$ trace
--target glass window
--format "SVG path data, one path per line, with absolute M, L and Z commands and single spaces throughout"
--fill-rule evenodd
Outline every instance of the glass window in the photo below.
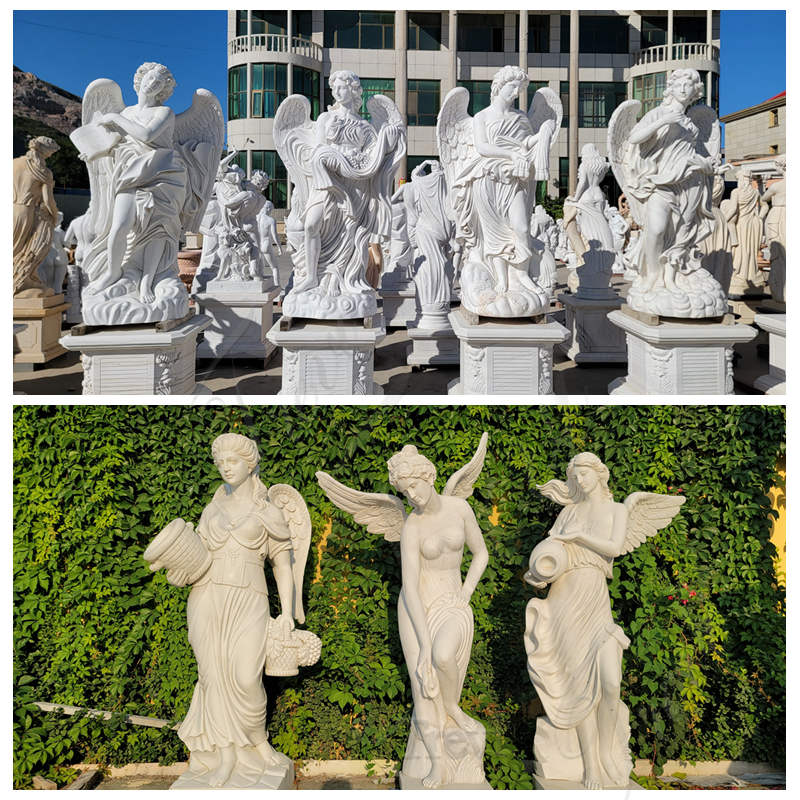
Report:
M 561 127 L 563 128 L 567 128 L 569 124 L 569 81 L 561 81 L 559 89 L 563 112 Z
M 550 31 L 550 18 L 549 14 L 534 14 L 528 14 L 528 53 L 549 53 Z M 519 36 L 520 30 L 519 15 L 516 15 L 515 42 L 514 52 L 518 52 L 519 48 Z
M 247 151 L 238 151 L 231 163 L 234 165 L 239 166 L 246 174 L 247 168 Z
M 639 99 L 642 103 L 641 116 L 659 105 L 662 99 L 664 90 L 666 86 L 666 72 L 660 72 L 641 76 L 633 79 L 632 86 L 633 99 Z
M 311 106 L 311 116 L 312 120 L 316 120 L 320 112 L 320 73 L 314 70 L 294 65 L 292 69 L 293 88 L 293 92 L 304 96 L 309 99 Z
M 254 10 L 252 13 L 252 28 L 251 33 L 258 34 L 268 34 L 287 35 L 287 15 L 286 11 L 258 11 Z
M 312 11 L 292 11 L 293 35 L 301 37 L 311 41 L 312 37 Z
M 251 155 L 251 171 L 261 170 L 270 176 L 271 180 L 266 192 L 266 197 L 278 208 L 287 208 L 287 174 L 285 166 L 279 157 L 276 151 L 266 150 L 252 150 Z
M 408 125 L 425 126 L 435 126 L 440 106 L 440 80 L 408 80 L 408 106 L 407 111 Z
M 559 176 L 558 180 L 559 186 L 559 198 L 566 198 L 569 194 L 569 188 L 568 184 L 569 180 L 569 157 L 559 157 Z
M 467 89 L 470 94 L 470 98 L 468 108 L 468 113 L 473 116 L 479 111 L 489 106 L 491 101 L 491 81 L 458 81 L 458 85 Z
M 643 49 L 655 46 L 665 45 L 667 40 L 667 17 L 662 15 L 650 15 L 641 17 L 641 48 Z
M 324 27 L 324 47 L 333 48 L 394 49 L 394 12 L 342 11 L 326 11 Z
M 457 42 L 458 50 L 477 52 L 504 52 L 504 14 L 500 13 L 490 14 L 474 14 L 461 12 L 458 16 L 458 25 Z
M 228 120 L 247 118 L 247 65 L 242 65 L 228 69 Z
M 673 39 L 674 43 L 702 43 L 706 42 L 706 20 L 705 15 L 701 16 L 683 16 L 675 14 L 673 20 Z
M 439 50 L 441 45 L 442 19 L 440 12 L 416 12 L 408 11 L 408 50 Z
M 606 54 L 611 53 L 629 53 L 628 30 L 629 26 L 627 17 L 620 15 L 607 15 L 595 16 L 579 15 L 579 49 L 580 53 Z M 561 52 L 569 53 L 569 38 L 570 19 L 569 15 L 561 15 Z
M 248 11 L 236 10 L 236 36 L 243 36 L 248 34 Z
M 367 100 L 375 94 L 383 94 L 393 100 L 395 96 L 394 87 L 394 79 L 374 79 L 361 77 L 360 79 L 362 90 L 362 101 L 361 114 L 366 119 L 371 119 L 367 109 Z M 326 107 L 334 104 L 334 100 L 329 85 L 325 86 L 325 103 Z
M 606 128 L 613 112 L 627 97 L 627 82 L 579 82 L 579 127 L 588 128 Z
M 277 107 L 287 97 L 287 68 L 285 64 L 267 64 L 257 63 L 252 65 L 251 80 L 251 116 L 255 118 L 270 118 L 274 117 Z

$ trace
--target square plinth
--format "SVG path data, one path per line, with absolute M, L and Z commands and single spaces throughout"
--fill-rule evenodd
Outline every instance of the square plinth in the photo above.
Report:
M 579 781 L 560 780 L 544 778 L 538 774 L 534 773 L 534 780 L 535 788 L 541 790 L 585 790 L 586 787 Z M 630 778 L 625 786 L 615 787 L 609 787 L 618 791 L 623 790 L 627 791 L 634 790 L 645 790 L 642 786 Z
M 415 283 L 411 282 L 408 284 L 389 287 L 379 289 L 378 295 L 382 300 L 382 310 L 386 327 L 405 327 L 416 320 L 418 312 Z
M 769 373 L 761 376 L 755 380 L 754 387 L 766 394 L 786 394 L 786 314 L 756 314 L 754 320 L 756 325 L 768 333 L 769 339 Z
M 266 336 L 273 324 L 274 310 L 274 299 L 281 291 L 276 286 L 262 286 L 262 282 L 238 282 L 234 284 L 218 281 L 210 281 L 205 292 L 194 295 L 202 313 L 210 318 L 210 323 L 197 349 L 197 358 L 267 358 L 276 350 L 275 345 L 268 341 Z
M 15 298 L 13 304 L 13 323 L 15 327 L 15 350 L 13 358 L 15 364 L 42 364 L 67 352 L 60 343 L 62 314 L 70 307 L 62 294 L 41 298 Z
M 289 330 L 281 330 L 282 316 L 267 334 L 269 341 L 282 349 L 282 386 L 279 395 L 359 395 L 382 394 L 382 389 L 374 383 L 374 353 L 376 345 L 386 337 L 386 330 L 384 324 L 365 329 L 361 321 L 349 320 L 338 321 L 292 320 Z
M 565 309 L 565 320 L 570 336 L 559 348 L 565 355 L 576 363 L 623 363 L 627 361 L 627 351 L 625 333 L 609 321 L 608 314 L 620 308 L 623 302 L 622 298 L 615 298 L 599 300 L 586 299 L 570 294 L 562 294 L 557 297 Z
M 421 328 L 415 323 L 408 324 L 408 335 L 411 342 L 407 352 L 407 363 L 412 366 L 430 366 L 458 364 L 460 359 L 460 348 L 459 341 L 452 328 L 449 324 L 439 328 Z
M 295 772 L 293 762 L 283 755 L 280 764 L 260 773 L 256 770 L 243 768 L 238 765 L 222 787 L 212 787 L 223 789 L 234 789 L 289 790 L 294 789 Z M 201 764 L 194 768 L 190 758 L 190 766 L 169 788 L 173 790 L 207 790 L 212 788 L 209 784 L 209 778 L 213 771 L 203 768 Z
M 559 322 L 535 323 L 527 319 L 493 319 L 483 318 L 476 324 L 468 323 L 458 309 L 450 313 L 448 318 L 460 343 L 460 378 L 448 387 L 449 394 L 513 394 L 536 395 L 553 394 L 552 367 L 554 346 L 564 342 L 570 333 Z
M 693 321 L 664 321 L 656 325 L 648 324 L 621 311 L 613 311 L 608 316 L 609 320 L 626 333 L 628 357 L 628 376 L 616 379 L 609 386 L 609 394 L 665 394 L 674 395 L 733 394 L 733 345 L 751 341 L 758 334 L 755 329 L 746 325 L 701 320 Z
M 423 784 L 420 778 L 406 775 L 402 770 L 398 774 L 399 785 L 401 790 L 429 790 Z M 443 785 L 435 788 L 439 790 L 492 790 L 491 785 L 485 780 L 480 783 L 456 783 Z
M 151 325 L 124 326 L 104 328 L 82 335 L 69 334 L 60 340 L 65 349 L 80 352 L 84 371 L 83 395 L 134 394 L 138 395 L 209 394 L 208 390 L 195 381 L 195 370 L 197 338 L 211 322 L 205 315 L 197 315 L 168 331 L 157 330 Z

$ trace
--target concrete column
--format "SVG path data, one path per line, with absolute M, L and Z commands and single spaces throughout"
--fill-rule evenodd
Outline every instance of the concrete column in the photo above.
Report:
M 706 41 L 709 51 L 709 59 L 710 57 L 710 48 L 713 42 L 713 10 L 706 10 L 706 17 L 707 24 L 706 29 Z M 712 90 L 712 78 L 713 72 L 709 70 L 706 77 L 706 104 L 707 104 L 713 107 L 711 94 Z
M 448 35 L 450 54 L 447 88 L 443 95 L 457 86 L 458 73 L 457 68 L 457 23 L 458 11 L 449 10 L 449 31 Z
M 395 30 L 394 34 L 395 46 L 395 102 L 405 124 L 409 124 L 407 115 L 408 109 L 407 99 L 408 94 L 407 43 L 407 10 L 396 10 L 395 15 Z M 404 155 L 398 166 L 396 176 L 407 178 L 407 155 Z
M 252 10 L 248 9 L 247 14 L 247 33 L 249 36 L 252 32 Z
M 568 137 L 569 179 L 568 193 L 573 190 L 577 183 L 579 129 L 578 125 L 579 53 L 579 10 L 570 10 L 570 40 L 569 63 L 569 116 Z
M 293 81 L 293 71 L 292 67 L 293 63 L 292 47 L 293 27 L 292 11 L 291 9 L 287 11 L 287 55 L 288 59 L 287 68 L 287 96 L 294 94 Z
M 528 10 L 518 11 L 519 15 L 519 66 L 527 76 L 528 72 Z M 520 89 L 519 98 L 519 108 L 527 113 L 527 86 Z
M 673 60 L 673 53 L 672 49 L 673 41 L 673 32 L 674 12 L 671 10 L 667 10 L 667 60 Z

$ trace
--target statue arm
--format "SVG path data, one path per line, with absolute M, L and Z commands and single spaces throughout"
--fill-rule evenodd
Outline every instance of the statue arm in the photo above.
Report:
M 587 536 L 582 533 L 573 536 L 565 537 L 565 540 L 573 541 L 605 557 L 614 558 L 619 555 L 625 542 L 627 523 L 627 512 L 624 506 L 620 504 L 614 508 L 614 516 L 612 526 L 611 536 L 604 540 Z
M 291 564 L 291 549 L 285 548 L 276 553 L 270 560 L 281 606 L 281 612 L 278 618 L 280 626 L 288 626 L 286 632 L 295 628 L 292 616 L 294 589 L 294 582 Z
M 119 128 L 124 133 L 142 142 L 148 143 L 160 136 L 166 128 L 174 125 L 175 114 L 168 106 L 161 106 L 154 115 L 151 121 L 144 125 L 128 118 L 121 113 L 111 113 L 104 115 L 100 121 L 100 124 Z
M 42 205 L 47 210 L 51 217 L 54 224 L 56 222 L 58 214 L 58 210 L 54 196 L 53 186 L 53 182 L 45 182 L 42 186 Z
M 475 149 L 481 156 L 507 159 L 512 161 L 517 157 L 523 157 L 513 151 L 496 145 L 490 144 L 487 137 L 485 122 L 480 111 L 473 119 L 473 132 Z
M 469 569 L 462 586 L 462 597 L 468 603 L 483 573 L 488 565 L 489 555 L 482 533 L 472 510 L 465 500 L 463 504 L 463 516 L 466 534 L 466 543 L 473 556 Z
M 402 589 L 406 607 L 420 647 L 420 662 L 424 658 L 430 662 L 432 645 L 429 628 L 419 593 L 420 571 L 420 557 L 418 535 L 411 525 L 406 524 L 400 540 L 401 554 Z M 414 665 L 409 665 L 409 672 L 413 669 Z
M 682 119 L 683 114 L 673 109 L 668 109 L 661 113 L 662 106 L 650 112 L 639 122 L 633 127 L 629 135 L 628 140 L 630 143 L 636 145 L 641 144 L 655 135 L 662 126 L 678 122 Z M 647 117 L 652 114 L 649 119 Z

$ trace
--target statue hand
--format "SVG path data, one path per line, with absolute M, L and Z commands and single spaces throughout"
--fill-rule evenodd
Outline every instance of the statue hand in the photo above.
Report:
M 459 598 L 464 604 L 468 606 L 471 600 L 472 592 L 468 590 L 464 585 L 459 592 Z
M 282 613 L 276 618 L 275 623 L 277 624 L 281 639 L 285 640 L 289 638 L 290 634 L 295 628 L 295 624 L 290 614 Z
M 420 684 L 423 696 L 430 698 L 436 697 L 439 693 L 439 689 L 438 680 L 432 666 L 431 655 L 429 651 L 421 651 L 419 657 L 416 672 L 416 676 Z

